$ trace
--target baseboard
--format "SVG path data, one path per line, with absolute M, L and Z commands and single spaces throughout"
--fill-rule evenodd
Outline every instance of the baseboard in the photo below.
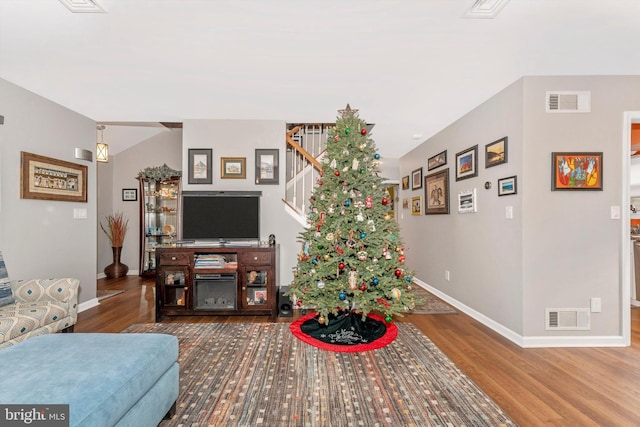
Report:
M 92 299 L 79 304 L 78 307 L 78 312 L 82 312 L 91 308 L 95 307 L 99 305 L 98 298 L 94 298 Z
M 139 274 L 139 270 L 132 270 L 130 269 L 127 274 L 127 276 L 138 276 Z M 104 273 L 100 273 L 98 274 L 97 275 L 97 279 L 101 279 L 106 278 L 106 275 Z
M 526 337 L 516 333 L 508 328 L 471 308 L 424 282 L 414 277 L 413 281 L 420 286 L 474 319 L 522 348 L 578 347 L 621 347 L 626 346 L 624 337 L 620 336 L 546 336 Z

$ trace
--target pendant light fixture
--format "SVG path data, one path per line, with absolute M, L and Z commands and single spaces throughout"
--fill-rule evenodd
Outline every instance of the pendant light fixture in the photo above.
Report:
M 108 162 L 109 158 L 109 149 L 108 145 L 104 143 L 103 136 L 103 132 L 106 127 L 107 126 L 99 124 L 97 125 L 97 129 L 100 133 L 96 148 L 96 160 L 99 162 Z

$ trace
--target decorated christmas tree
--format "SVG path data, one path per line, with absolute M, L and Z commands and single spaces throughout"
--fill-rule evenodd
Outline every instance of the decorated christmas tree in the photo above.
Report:
M 405 255 L 398 225 L 390 212 L 392 201 L 383 179 L 379 174 L 379 156 L 374 142 L 368 133 L 366 123 L 358 117 L 357 111 L 347 106 L 337 118 L 336 125 L 329 133 L 326 155 L 323 160 L 321 173 L 310 199 L 309 227 L 300 234 L 302 246 L 290 294 L 296 298 L 298 306 L 311 310 L 314 318 L 308 323 L 318 336 L 331 335 L 330 342 L 336 342 L 337 335 L 352 335 L 355 320 L 362 334 L 372 328 L 378 330 L 371 336 L 345 340 L 360 343 L 379 338 L 374 335 L 384 334 L 385 323 L 390 324 L 394 317 L 414 307 L 414 297 L 411 291 L 412 274 L 405 269 Z M 382 326 L 370 326 L 371 313 L 381 314 Z M 350 318 L 346 325 L 338 326 L 346 317 Z

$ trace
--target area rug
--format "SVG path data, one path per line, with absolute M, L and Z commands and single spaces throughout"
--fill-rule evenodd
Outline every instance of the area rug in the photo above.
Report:
M 420 286 L 414 286 L 413 291 L 417 299 L 423 300 L 424 302 L 418 305 L 412 310 L 408 311 L 409 314 L 457 314 L 457 311 L 449 305 Z
M 97 295 L 96 295 L 99 301 L 109 298 L 122 293 L 125 291 L 123 290 L 99 290 L 101 289 L 97 290 Z
M 278 426 L 328 426 L 512 426 L 516 425 L 494 402 L 467 377 L 413 324 L 398 323 L 398 338 L 387 347 L 362 353 L 344 353 L 330 352 L 308 345 L 293 337 L 287 323 L 239 323 L 167 324 L 135 324 L 123 332 L 136 333 L 165 333 L 179 337 L 180 390 L 176 415 L 170 420 L 163 421 L 160 426 Z

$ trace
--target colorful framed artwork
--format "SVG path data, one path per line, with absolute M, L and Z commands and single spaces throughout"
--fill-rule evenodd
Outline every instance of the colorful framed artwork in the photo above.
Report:
M 221 179 L 246 179 L 246 158 L 228 157 L 222 157 L 221 160 Z
M 498 180 L 498 196 L 514 195 L 517 194 L 517 176 L 512 176 L 510 177 L 502 178 Z
M 551 190 L 588 190 L 603 191 L 603 152 L 552 152 L 552 175 Z
M 137 201 L 137 189 L 133 188 L 129 188 L 131 189 L 122 189 L 122 201 Z
M 432 170 L 441 166 L 446 165 L 447 161 L 447 150 L 444 150 L 444 151 L 429 158 L 428 161 L 428 171 Z
M 255 149 L 255 184 L 262 185 L 274 184 L 275 185 L 279 184 L 279 149 Z
M 212 184 L 212 149 L 188 149 L 188 184 Z
M 485 168 L 496 166 L 502 164 L 507 163 L 508 157 L 508 137 L 504 137 L 485 146 Z
M 412 172 L 412 190 L 414 190 L 422 188 L 422 184 L 423 168 L 421 167 Z
M 449 214 L 449 167 L 447 169 L 427 175 L 425 178 L 425 215 L 442 214 Z
M 462 192 L 458 194 L 458 212 L 462 214 L 467 213 L 472 213 L 477 212 L 477 205 L 476 190 L 475 188 L 472 190 L 467 190 Z
M 21 151 L 20 199 L 33 199 L 78 202 L 87 202 L 87 166 Z
M 471 147 L 456 154 L 456 181 L 458 181 L 474 177 L 478 175 L 477 166 L 477 155 L 478 145 L 474 145 L 476 146 Z
M 414 215 L 421 215 L 422 213 L 422 196 L 416 196 L 411 198 L 411 214 Z
M 407 175 L 402 178 L 402 190 L 408 190 L 409 188 L 409 176 Z

